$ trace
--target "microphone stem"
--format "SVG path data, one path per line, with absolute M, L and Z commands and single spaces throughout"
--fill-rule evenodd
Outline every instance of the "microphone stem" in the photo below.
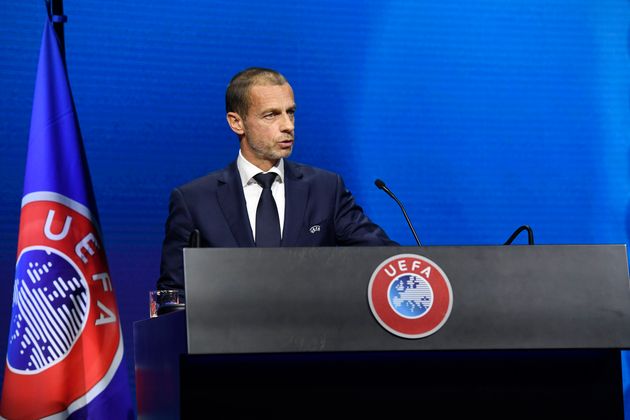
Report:
M 406 210 L 405 210 L 403 205 L 391 191 L 386 187 L 384 182 L 380 179 L 376 179 L 375 182 L 376 187 L 382 190 L 392 198 L 399 206 L 406 220 L 411 231 L 418 246 L 422 246 L 410 219 L 407 214 Z
M 394 199 L 401 209 L 406 220 L 409 226 L 411 231 L 418 246 L 422 246 L 414 228 L 402 204 L 396 197 L 389 189 L 383 189 Z

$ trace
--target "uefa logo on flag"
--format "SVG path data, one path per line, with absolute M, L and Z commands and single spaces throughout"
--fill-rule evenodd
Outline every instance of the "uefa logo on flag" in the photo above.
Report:
M 84 206 L 60 194 L 49 192 L 35 192 L 24 197 L 22 209 L 8 349 L 6 374 L 12 386 L 9 394 L 14 403 L 10 410 L 22 410 L 18 401 L 26 402 L 30 396 L 20 394 L 29 389 L 45 389 L 50 399 L 35 399 L 30 403 L 29 412 L 41 417 L 41 413 L 53 413 L 64 406 L 81 407 L 101 391 L 109 382 L 123 355 L 123 345 L 115 298 L 108 272 L 107 263 L 97 228 L 90 211 Z
M 386 330 L 398 336 L 406 338 L 421 338 L 432 334 L 439 330 L 446 322 L 450 314 L 453 301 L 453 295 L 450 283 L 446 275 L 440 267 L 432 261 L 422 256 L 411 254 L 399 254 L 388 259 L 381 263 L 373 273 L 368 286 L 368 298 L 370 307 L 375 318 Z

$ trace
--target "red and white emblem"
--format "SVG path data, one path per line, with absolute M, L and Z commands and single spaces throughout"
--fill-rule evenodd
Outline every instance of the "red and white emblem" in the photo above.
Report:
M 13 304 L 5 373 L 5 386 L 3 392 L 3 415 L 9 418 L 26 417 L 38 418 L 61 413 L 71 413 L 86 405 L 106 388 L 121 362 L 123 355 L 123 345 L 116 302 L 112 287 L 105 255 L 95 221 L 86 207 L 62 195 L 50 192 L 37 192 L 24 197 L 21 215 Z M 45 397 L 32 394 L 42 392 Z
M 412 254 L 398 254 L 382 262 L 373 273 L 368 286 L 368 300 L 373 314 L 379 323 L 388 331 L 398 336 L 406 338 L 421 338 L 432 334 L 439 330 L 446 322 L 451 312 L 453 301 L 453 295 L 450 283 L 446 275 L 439 266 L 427 258 Z

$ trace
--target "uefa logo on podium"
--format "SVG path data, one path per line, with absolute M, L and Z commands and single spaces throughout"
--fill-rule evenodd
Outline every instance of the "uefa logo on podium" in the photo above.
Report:
M 375 318 L 386 330 L 400 337 L 413 339 L 425 337 L 438 331 L 446 322 L 451 312 L 453 301 L 453 295 L 450 283 L 446 275 L 439 266 L 427 258 L 412 254 L 399 254 L 387 259 L 380 264 L 373 273 L 368 286 L 368 298 L 370 307 Z

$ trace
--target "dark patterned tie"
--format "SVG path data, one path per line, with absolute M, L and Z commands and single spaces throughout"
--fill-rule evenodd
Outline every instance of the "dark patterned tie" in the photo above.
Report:
M 257 208 L 256 217 L 256 238 L 255 242 L 257 247 L 280 247 L 281 237 L 279 219 L 277 207 L 271 190 L 271 186 L 278 174 L 271 172 L 266 174 L 260 173 L 254 176 L 257 183 L 263 188 Z

